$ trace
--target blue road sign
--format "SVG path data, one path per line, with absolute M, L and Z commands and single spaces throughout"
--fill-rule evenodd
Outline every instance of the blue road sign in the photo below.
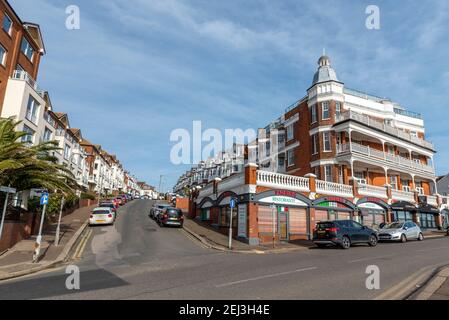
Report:
M 235 208 L 236 204 L 236 201 L 233 197 L 230 201 L 230 208 Z
M 47 205 L 49 200 L 49 195 L 47 194 L 43 194 L 40 199 L 40 205 Z

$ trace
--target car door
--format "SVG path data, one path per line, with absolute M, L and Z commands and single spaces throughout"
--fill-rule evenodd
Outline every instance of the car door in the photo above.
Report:
M 413 237 L 417 239 L 419 235 L 420 231 L 419 227 L 414 223 L 410 223 L 411 225 L 411 227 L 413 231 Z
M 406 222 L 404 226 L 406 228 L 405 232 L 407 239 L 412 239 L 418 237 L 416 236 L 415 235 L 415 229 L 413 228 L 413 224 L 410 222 Z
M 355 221 L 351 220 L 350 222 L 352 223 L 354 231 L 357 235 L 358 242 L 365 242 L 369 240 L 369 234 L 364 226 Z
M 355 227 L 352 220 L 347 220 L 343 221 L 340 221 L 339 223 L 344 226 L 345 232 L 345 233 L 349 235 L 350 238 L 352 243 L 360 242 L 360 234 L 358 230 Z

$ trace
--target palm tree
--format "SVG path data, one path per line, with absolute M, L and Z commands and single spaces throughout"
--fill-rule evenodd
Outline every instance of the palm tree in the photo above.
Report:
M 59 190 L 65 193 L 72 193 L 76 185 L 76 181 L 72 173 L 64 165 L 58 164 L 57 158 L 53 156 L 54 151 L 60 150 L 56 141 L 42 142 L 35 146 L 30 146 L 28 142 L 23 139 L 28 133 L 15 130 L 19 123 L 11 119 L 0 119 L 0 185 L 4 185 L 13 187 L 20 191 L 28 190 L 34 188 L 44 188 L 50 190 Z

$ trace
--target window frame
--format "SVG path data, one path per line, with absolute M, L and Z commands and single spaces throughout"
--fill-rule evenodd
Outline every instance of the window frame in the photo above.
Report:
M 27 120 L 36 125 L 37 125 L 38 119 L 38 115 L 41 105 L 30 93 L 27 105 L 26 114 L 25 116 Z M 30 102 L 32 102 L 31 108 L 30 110 Z M 30 112 L 29 111 L 31 110 L 31 117 L 29 117 Z
M 0 50 L 1 48 L 4 52 L 2 59 L 0 59 L 0 64 L 4 67 L 6 67 L 6 64 L 8 52 L 5 47 L 1 44 L 0 45 Z
M 322 101 L 321 110 L 321 115 L 322 119 L 320 120 L 329 120 L 330 118 L 330 103 L 327 101 L 323 102 Z M 325 112 L 327 112 L 327 116 L 325 118 Z
M 317 106 L 316 104 L 311 107 L 311 124 L 314 124 L 318 122 L 317 110 Z
M 295 155 L 293 151 L 295 150 L 293 149 L 289 149 L 291 150 L 287 150 L 287 167 L 290 167 L 295 165 Z M 291 161 L 292 159 L 292 163 Z
M 323 166 L 324 172 L 324 181 L 329 182 L 333 182 L 333 174 L 332 165 L 328 164 Z M 327 172 L 327 169 L 331 170 L 329 171 L 331 172 Z
M 13 21 L 10 17 L 5 11 L 2 23 L 2 28 L 6 34 L 8 34 L 11 38 L 12 34 L 13 26 L 14 22 Z M 5 30 L 5 19 L 8 19 L 10 22 L 9 30 Z
M 319 144 L 318 146 L 319 135 L 317 134 L 313 134 L 312 137 L 312 155 L 317 155 L 319 152 Z
M 287 136 L 286 134 L 287 140 L 285 141 L 290 141 L 294 139 L 294 125 L 293 123 L 287 126 Z
M 323 152 L 332 152 L 332 148 L 331 137 L 330 131 L 324 131 L 322 132 L 323 146 Z M 328 137 L 328 141 L 329 149 L 326 148 L 326 136 Z
M 21 46 L 20 50 L 25 57 L 32 63 L 33 63 L 33 60 L 35 52 L 34 48 L 31 45 L 30 41 L 24 36 L 22 38 Z M 31 48 L 31 57 L 27 56 Z M 28 44 L 27 45 L 27 46 L 24 50 L 24 43 Z

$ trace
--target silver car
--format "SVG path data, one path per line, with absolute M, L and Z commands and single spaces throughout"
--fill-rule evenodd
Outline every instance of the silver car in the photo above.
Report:
M 414 240 L 423 241 L 424 237 L 420 227 L 413 222 L 409 221 L 405 222 L 394 222 L 386 225 L 381 229 L 379 229 L 379 241 L 395 241 L 406 242 L 409 240 Z

